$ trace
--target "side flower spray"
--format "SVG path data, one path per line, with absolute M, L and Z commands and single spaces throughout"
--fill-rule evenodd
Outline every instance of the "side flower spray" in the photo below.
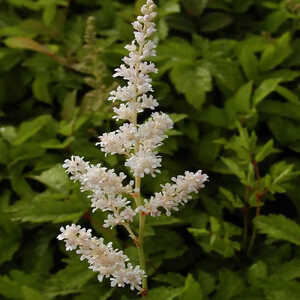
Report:
M 138 114 L 147 109 L 154 110 L 158 105 L 157 100 L 150 94 L 153 90 L 149 74 L 157 71 L 154 64 L 148 61 L 149 57 L 157 55 L 155 51 L 156 46 L 150 38 L 156 30 L 153 21 L 156 16 L 155 5 L 152 0 L 147 0 L 146 4 L 141 8 L 141 14 L 133 24 L 135 40 L 124 48 L 129 51 L 129 55 L 123 58 L 123 64 L 115 70 L 114 77 L 122 77 L 128 84 L 124 86 L 120 86 L 110 94 L 109 100 L 119 104 L 114 109 L 115 119 L 125 121 L 118 130 L 101 135 L 97 144 L 105 154 L 117 154 L 126 156 L 125 166 L 129 168 L 134 179 L 127 184 L 122 183 L 126 177 L 125 173 L 116 174 L 114 170 L 109 170 L 99 164 L 93 165 L 78 156 L 72 156 L 70 160 L 66 160 L 63 166 L 70 175 L 72 180 L 80 182 L 82 191 L 89 191 L 89 196 L 93 212 L 99 209 L 108 213 L 103 226 L 109 228 L 119 225 L 125 228 L 136 245 L 139 256 L 140 265 L 133 267 L 128 258 L 121 250 L 113 249 L 112 243 L 104 244 L 103 239 L 91 236 L 91 231 L 74 224 L 62 227 L 57 239 L 65 241 L 66 250 L 74 250 L 81 255 L 82 260 L 86 259 L 93 271 L 97 272 L 99 281 L 106 277 L 110 278 L 111 286 L 123 287 L 129 285 L 132 290 L 136 289 L 143 295 L 147 294 L 147 285 L 146 268 L 143 245 L 146 216 L 156 217 L 164 213 L 169 216 L 173 211 L 177 211 L 180 205 L 184 205 L 191 198 L 191 194 L 202 188 L 209 177 L 200 170 L 195 173 L 186 171 L 183 175 L 172 178 L 172 183 L 168 183 L 162 186 L 161 192 L 156 193 L 149 199 L 141 198 L 141 182 L 143 177 L 149 174 L 155 177 L 161 166 L 161 158 L 158 154 L 158 148 L 167 136 L 165 132 L 173 127 L 173 122 L 167 114 L 156 112 L 152 113 L 149 119 L 143 123 L 138 123 Z M 134 217 L 138 218 L 139 229 L 136 233 L 131 227 Z

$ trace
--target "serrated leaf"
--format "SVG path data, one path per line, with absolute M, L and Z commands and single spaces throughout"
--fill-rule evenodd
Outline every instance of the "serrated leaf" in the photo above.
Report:
M 8 276 L 4 275 L 5 276 L 0 276 L 0 295 L 1 295 L 9 299 L 23 299 L 23 294 L 21 289 L 19 283 L 16 282 L 10 279 Z
M 87 261 L 81 261 L 78 256 L 71 259 L 66 259 L 67 266 L 53 275 L 51 277 L 45 284 L 45 294 L 50 297 L 55 297 L 61 295 L 66 295 L 75 293 L 79 292 L 82 287 L 91 279 L 96 276 L 96 273 L 89 269 Z
M 41 175 L 37 176 L 31 176 L 35 179 L 39 181 L 49 187 L 55 190 L 60 191 L 66 191 L 68 187 L 70 182 L 68 177 L 64 169 L 61 164 L 57 164 L 51 168 L 41 173 Z
M 281 95 L 287 100 L 291 103 L 295 104 L 299 106 L 300 104 L 300 100 L 298 96 L 294 93 L 288 89 L 282 86 L 278 86 L 276 89 L 276 93 L 277 92 Z
M 290 261 L 283 264 L 278 267 L 276 267 L 276 272 L 275 272 L 270 276 L 270 280 L 273 281 L 273 280 L 284 281 L 288 281 L 299 278 L 300 276 L 300 259 L 294 259 Z
M 0 127 L 0 133 L 4 139 L 10 143 L 11 144 L 13 143 L 17 136 L 16 128 L 12 126 L 2 126 L 4 127 Z
M 4 40 L 5 45 L 12 48 L 28 49 L 43 53 L 48 55 L 52 55 L 52 54 L 51 50 L 47 47 L 43 45 L 42 45 L 35 41 L 29 38 L 25 37 L 12 37 Z
M 219 272 L 220 282 L 217 288 L 217 292 L 215 296 L 214 300 L 228 300 L 237 295 L 243 291 L 245 287 L 242 277 L 235 273 L 229 270 L 223 270 Z
M 222 58 L 218 58 L 210 59 L 207 63 L 207 67 L 215 78 L 219 87 L 225 94 L 229 94 L 231 95 L 237 91 L 244 83 L 243 76 L 239 67 L 238 63 L 221 57 Z
M 266 279 L 268 275 L 268 271 L 267 266 L 263 261 L 258 261 L 252 265 L 248 270 L 247 274 L 248 282 L 252 285 L 257 285 L 261 282 Z
M 173 113 L 175 114 L 169 114 L 169 116 L 172 120 L 174 123 L 180 122 L 182 120 L 188 117 L 186 114 L 177 114 Z
M 181 274 L 169 272 L 170 273 L 167 273 L 159 274 L 153 277 L 153 280 L 164 283 L 166 283 L 172 286 L 176 287 L 180 287 L 184 285 L 185 279 Z
M 187 10 L 189 14 L 197 16 L 201 15 L 206 7 L 208 0 L 181 0 L 182 4 L 186 10 Z
M 256 79 L 259 73 L 259 63 L 257 58 L 253 50 L 247 45 L 243 46 L 239 54 L 239 61 L 242 67 L 245 74 L 249 80 L 251 80 Z
M 228 168 L 231 172 L 241 179 L 243 179 L 245 178 L 245 174 L 241 167 L 234 161 L 232 159 L 221 157 L 221 159 L 223 162 Z
M 273 140 L 269 140 L 264 146 L 260 147 L 255 155 L 255 159 L 257 162 L 261 162 L 262 161 L 267 157 L 272 154 L 280 152 L 280 150 L 274 148 L 274 142 Z
M 271 78 L 273 79 L 268 79 L 264 80 L 261 84 L 256 90 L 254 94 L 253 101 L 253 105 L 256 106 L 263 100 L 271 93 L 276 90 L 276 89 L 281 81 L 281 79 L 275 79 Z
M 38 291 L 34 289 L 30 288 L 26 286 L 23 286 L 22 289 L 22 291 L 24 295 L 24 300 L 46 300 L 47 298 Z
M 76 110 L 76 106 L 77 90 L 70 92 L 66 95 L 66 96 L 64 100 L 62 109 L 61 114 L 61 116 L 62 120 L 69 121 L 70 121 L 74 118 Z
M 295 244 L 300 246 L 300 226 L 292 220 L 287 218 L 282 215 L 270 215 L 266 216 L 259 216 L 254 219 L 254 223 L 256 227 L 261 233 L 265 234 L 269 237 L 276 240 L 284 240 Z
M 212 80 L 210 72 L 205 68 L 201 66 L 187 65 L 179 65 L 174 67 L 170 74 L 171 79 L 175 86 L 178 91 L 185 94 L 187 101 L 197 109 L 201 108 L 206 99 L 206 93 L 212 89 Z
M 240 198 L 238 197 L 239 196 L 235 197 L 232 192 L 227 189 L 223 188 L 225 187 L 220 187 L 219 189 L 220 191 L 226 198 L 231 204 L 234 208 L 242 208 L 244 205 Z
M 189 274 L 186 279 L 184 289 L 183 287 L 182 293 L 179 298 L 181 300 L 192 300 L 197 299 L 202 300 L 203 298 L 202 290 L 199 283 L 195 280 L 191 274 Z
M 299 299 L 300 291 L 300 286 L 299 282 L 295 281 L 288 282 L 276 281 L 277 282 L 273 282 L 266 286 L 264 286 L 266 297 L 267 300 L 280 300 L 284 299 L 293 300 L 297 300 Z
M 52 117 L 49 115 L 42 115 L 30 121 L 26 121 L 22 123 L 17 133 L 17 135 L 14 141 L 13 142 L 14 145 L 20 145 L 39 132 L 46 124 L 52 120 Z
M 41 73 L 43 74 L 38 74 L 38 75 L 35 79 L 32 86 L 33 93 L 36 98 L 37 99 L 48 104 L 51 104 L 52 102 L 51 96 L 50 95 L 48 86 L 50 81 L 50 78 L 48 73 Z
M 210 274 L 201 270 L 198 273 L 198 280 L 202 289 L 204 297 L 210 294 L 215 290 L 216 286 L 216 281 L 213 275 Z
M 231 24 L 233 20 L 231 16 L 228 14 L 223 13 L 219 12 L 213 12 L 206 14 L 201 18 L 200 29 L 201 31 L 206 32 L 213 32 L 221 29 Z
M 26 200 L 20 200 L 18 201 L 7 209 L 7 212 L 11 214 L 11 218 L 14 220 L 18 220 L 24 222 L 39 223 L 48 222 L 59 223 L 72 221 L 75 222 L 86 212 L 88 208 L 88 204 L 87 200 L 80 199 L 78 196 L 72 196 L 64 201 L 62 200 L 67 196 L 64 194 L 55 194 L 51 191 L 43 194 L 38 195 L 30 201 Z
M 285 32 L 281 37 L 274 41 L 271 41 L 269 45 L 267 46 L 263 52 L 260 62 L 260 66 L 261 70 L 266 71 L 274 69 L 275 67 L 279 65 L 292 53 L 292 49 L 290 43 L 291 37 L 290 32 Z
M 147 296 L 147 300 L 172 300 L 179 296 L 181 293 L 181 288 L 173 288 L 161 287 L 157 287 L 159 288 L 150 289 L 149 292 Z

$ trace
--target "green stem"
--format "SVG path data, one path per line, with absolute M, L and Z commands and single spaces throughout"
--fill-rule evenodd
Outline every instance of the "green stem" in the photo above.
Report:
M 144 232 L 146 217 L 141 211 L 139 214 L 139 231 L 137 247 L 139 259 L 139 262 L 141 267 L 145 272 L 146 274 L 146 267 L 144 251 L 143 245 L 144 239 Z M 136 193 L 136 201 L 138 206 L 143 204 L 142 203 L 140 190 L 141 186 L 141 179 L 140 177 L 136 177 L 135 183 Z M 146 296 L 148 288 L 147 283 L 147 277 L 144 277 L 142 283 L 142 296 Z

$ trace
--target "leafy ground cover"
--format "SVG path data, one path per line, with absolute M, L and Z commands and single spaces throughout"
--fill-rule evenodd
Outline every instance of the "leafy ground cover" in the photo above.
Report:
M 159 189 L 159 184 L 187 169 L 192 171 L 202 168 L 211 178 L 206 188 L 175 217 L 148 219 L 145 244 L 150 286 L 148 299 L 279 300 L 298 300 L 300 293 L 300 188 L 299 183 L 300 157 L 300 90 L 298 82 L 300 76 L 299 1 L 211 0 L 159 0 L 158 5 L 158 55 L 155 60 L 160 72 L 153 78 L 156 95 L 164 111 L 170 113 L 176 124 L 162 150 L 164 158 L 163 171 L 156 179 L 148 177 L 142 191 L 146 197 Z M 104 217 L 101 213 L 90 214 L 88 200 L 68 178 L 61 166 L 64 159 L 76 154 L 120 171 L 120 159 L 114 156 L 105 156 L 93 145 L 101 133 L 116 129 L 111 120 L 112 108 L 105 98 L 115 85 L 110 76 L 126 52 L 123 47 L 132 37 L 131 24 L 143 1 L 95 0 L 2 0 L 0 4 L 0 110 L 1 116 L 0 139 L 0 294 L 3 299 L 76 299 L 139 299 L 135 293 L 121 289 L 111 289 L 107 283 L 100 284 L 91 270 L 74 255 L 65 252 L 63 245 L 56 240 L 60 226 L 73 221 L 91 228 L 99 235 L 125 251 L 132 261 L 137 261 L 136 249 L 121 229 L 107 230 L 100 226 Z

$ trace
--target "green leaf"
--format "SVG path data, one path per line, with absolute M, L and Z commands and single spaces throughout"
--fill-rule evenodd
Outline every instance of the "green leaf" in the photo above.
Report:
M 198 273 L 198 280 L 202 289 L 204 297 L 210 294 L 215 290 L 216 286 L 216 281 L 214 277 L 210 274 L 201 270 Z
M 271 130 L 273 134 L 280 143 L 289 146 L 291 146 L 291 144 L 299 140 L 300 140 L 299 131 L 299 123 L 283 118 L 277 117 L 273 117 L 268 121 L 268 125 Z
M 221 29 L 229 25 L 233 22 L 233 20 L 231 16 L 227 14 L 219 12 L 214 12 L 206 14 L 201 19 L 200 26 L 200 30 L 204 32 L 213 32 Z
M 64 260 L 68 265 L 63 269 L 54 274 L 46 281 L 45 286 L 45 294 L 51 298 L 56 297 L 60 295 L 66 295 L 76 293 L 78 293 L 85 284 L 91 279 L 96 276 L 96 273 L 89 269 L 87 261 L 82 261 L 76 256 L 73 258 Z
M 207 67 L 211 72 L 215 78 L 221 90 L 226 94 L 232 95 L 234 93 L 243 85 L 244 81 L 243 76 L 240 69 L 238 64 L 230 59 L 219 58 L 210 59 L 207 63 Z
M 30 201 L 26 200 L 20 200 L 18 201 L 7 209 L 7 212 L 11 214 L 11 218 L 14 220 L 18 220 L 24 222 L 38 223 L 49 222 L 58 223 L 70 221 L 76 222 L 88 209 L 88 204 L 87 200 L 82 199 L 77 195 L 72 195 L 64 201 L 62 200 L 66 197 L 65 193 L 60 194 L 56 194 L 51 190 L 40 194 L 35 197 Z
M 233 297 L 239 294 L 244 290 L 245 286 L 244 282 L 242 278 L 239 274 L 238 274 L 226 269 L 219 272 L 219 278 L 220 282 L 217 288 L 217 292 L 215 296 L 214 300 L 229 300 Z
M 147 296 L 147 300 L 172 300 L 179 296 L 181 293 L 182 288 L 173 288 L 161 287 L 157 287 L 159 288 L 154 288 L 149 290 L 149 292 Z
M 298 96 L 294 93 L 288 89 L 284 87 L 280 86 L 279 85 L 276 89 L 276 93 L 277 92 L 281 95 L 288 101 L 299 106 L 300 104 L 300 100 Z
M 67 190 L 70 182 L 68 177 L 63 167 L 59 164 L 58 164 L 53 167 L 41 173 L 41 175 L 37 176 L 33 176 L 33 178 L 39 181 L 49 187 L 57 191 L 59 191 L 63 192 Z
M 176 66 L 180 63 L 193 63 L 197 56 L 197 52 L 195 48 L 189 43 L 185 40 L 180 38 L 171 38 L 166 41 L 158 46 L 158 59 L 161 60 L 167 60 L 166 64 L 167 65 L 162 68 L 166 70 L 171 67 Z M 159 71 L 162 72 L 162 70 Z
M 61 112 L 61 116 L 62 120 L 69 121 L 70 121 L 74 118 L 76 110 L 76 104 L 77 94 L 77 90 L 72 91 L 74 92 L 69 92 L 66 96 L 63 103 L 63 107 Z
M 180 12 L 180 6 L 177 2 L 180 0 L 162 0 L 160 4 L 158 9 L 158 13 L 161 18 L 171 14 L 178 13 Z
M 300 291 L 300 287 L 299 282 L 295 281 L 288 282 L 276 281 L 275 283 L 273 282 L 266 286 L 264 288 L 267 300 L 280 300 L 284 299 L 293 300 L 297 300 L 299 299 Z
M 254 285 L 258 285 L 267 278 L 268 274 L 267 266 L 264 262 L 260 261 L 258 261 L 252 265 L 248 270 L 247 276 L 249 284 Z
M 208 0 L 181 0 L 183 7 L 187 10 L 189 14 L 196 16 L 197 16 L 201 15 L 206 7 Z
M 241 179 L 245 179 L 245 174 L 242 168 L 234 161 L 232 159 L 221 157 L 221 159 L 223 162 L 228 168 L 231 172 Z
M 33 289 L 26 286 L 23 286 L 22 289 L 22 291 L 24 295 L 24 300 L 43 300 L 48 299 L 38 291 Z
M 280 150 L 274 148 L 274 142 L 273 140 L 269 140 L 266 144 L 259 148 L 258 149 L 257 153 L 255 155 L 255 159 L 257 162 L 261 162 L 262 161 L 267 157 L 272 154 L 280 152 Z
M 171 79 L 175 86 L 178 92 L 184 93 L 188 102 L 192 105 L 197 109 L 201 108 L 206 99 L 206 93 L 212 90 L 212 80 L 210 72 L 205 68 L 200 65 L 179 65 L 174 67 L 170 74 Z
M 283 264 L 278 267 L 276 267 L 276 272 L 271 275 L 270 278 L 271 281 L 275 280 L 282 281 L 288 281 L 299 278 L 300 276 L 300 259 L 294 259 L 290 261 Z
M 153 280 L 164 283 L 166 283 L 172 286 L 176 287 L 180 287 L 184 285 L 185 279 L 181 274 L 169 272 L 170 273 L 157 274 L 157 275 L 153 277 Z
M 233 224 L 226 222 L 221 222 L 214 218 L 210 218 L 210 225 L 211 229 L 209 231 L 207 228 L 209 223 L 207 222 L 203 223 L 203 228 L 188 228 L 188 230 L 194 237 L 197 243 L 202 247 L 205 252 L 209 252 L 214 251 L 221 255 L 225 257 L 232 257 L 235 253 L 236 250 L 240 250 L 240 244 L 237 242 L 230 239 L 232 237 L 241 234 L 241 229 Z M 215 224 L 217 220 L 218 224 Z
M 254 219 L 254 223 L 256 227 L 261 233 L 265 234 L 269 237 L 276 240 L 284 240 L 295 244 L 300 246 L 300 227 L 298 224 L 282 215 L 269 215 L 267 216 L 259 216 Z
M 11 144 L 13 143 L 17 136 L 17 133 L 15 127 L 11 126 L 2 126 L 4 127 L 0 127 L 0 133 L 4 139 L 10 143 Z
M 180 122 L 182 120 L 187 118 L 188 116 L 185 114 L 178 114 L 172 113 L 174 114 L 169 114 L 169 116 L 172 120 L 174 123 Z
M 254 94 L 253 101 L 253 105 L 256 106 L 270 94 L 276 90 L 278 86 L 281 81 L 281 79 L 266 79 L 268 80 L 264 80 L 261 84 L 256 90 Z
M 181 300 L 192 300 L 197 299 L 202 300 L 203 298 L 202 290 L 199 283 L 196 281 L 195 280 L 191 274 L 189 274 L 186 279 L 184 289 L 183 287 L 182 293 L 179 298 Z
M 300 121 L 300 112 L 299 108 L 300 108 L 299 104 L 296 105 L 291 103 L 285 103 L 280 101 L 268 100 L 268 101 L 261 104 L 258 108 L 259 111 L 268 114 L 287 118 L 293 120 Z
M 54 20 L 56 15 L 56 4 L 50 2 L 49 4 L 45 6 L 43 14 L 43 20 L 46 26 L 50 26 Z
M 220 187 L 219 189 L 220 191 L 230 203 L 234 208 L 241 208 L 245 205 L 244 204 L 238 196 L 236 197 L 234 196 L 232 192 L 228 190 L 223 187 Z
M 32 87 L 33 93 L 36 98 L 37 99 L 43 102 L 50 104 L 52 103 L 52 99 L 50 95 L 48 87 L 50 79 L 49 74 L 47 73 L 40 73 L 42 74 L 38 74 L 38 75 L 34 81 Z
M 271 33 L 276 32 L 281 25 L 292 16 L 286 11 L 288 10 L 284 9 L 280 9 L 273 12 L 266 17 L 263 23 L 263 29 Z
M 271 70 L 278 66 L 279 65 L 287 58 L 291 55 L 292 51 L 291 45 L 290 44 L 291 36 L 289 32 L 285 32 L 281 37 L 274 41 L 272 40 L 268 46 L 267 46 L 263 52 L 260 62 L 260 67 L 262 71 L 266 71 Z
M 22 123 L 17 133 L 17 135 L 14 141 L 13 142 L 14 145 L 20 145 L 22 144 L 30 138 L 35 135 L 48 123 L 53 119 L 50 115 L 42 115 L 30 121 L 26 121 Z
M 27 49 L 36 51 L 50 56 L 53 54 L 51 50 L 47 47 L 43 45 L 42 45 L 35 41 L 29 38 L 25 37 L 12 37 L 4 40 L 4 43 L 9 47 L 14 48 Z
M 11 194 L 8 190 L 3 192 L 0 198 L 0 265 L 6 261 L 10 261 L 15 253 L 19 248 L 21 240 L 21 231 L 18 224 L 12 222 L 8 215 L 5 211 L 9 205 Z
M 239 54 L 239 61 L 242 67 L 245 74 L 249 80 L 251 80 L 256 79 L 259 73 L 259 63 L 257 58 L 253 50 L 247 45 L 243 46 Z
M 5 276 L 0 276 L 0 295 L 1 295 L 9 299 L 23 299 L 23 294 L 20 286 L 19 283 L 16 282 L 10 279 L 8 276 L 4 275 Z
M 3 138 L 0 138 L 0 164 L 7 164 L 7 163 L 9 160 L 9 149 L 8 145 L 4 140 Z
M 220 127 L 227 128 L 228 123 L 228 119 L 226 115 L 225 113 L 224 115 L 224 110 L 213 105 L 210 105 L 208 108 L 203 110 L 196 114 L 196 120 L 199 122 L 204 122 L 209 124 L 215 127 Z

